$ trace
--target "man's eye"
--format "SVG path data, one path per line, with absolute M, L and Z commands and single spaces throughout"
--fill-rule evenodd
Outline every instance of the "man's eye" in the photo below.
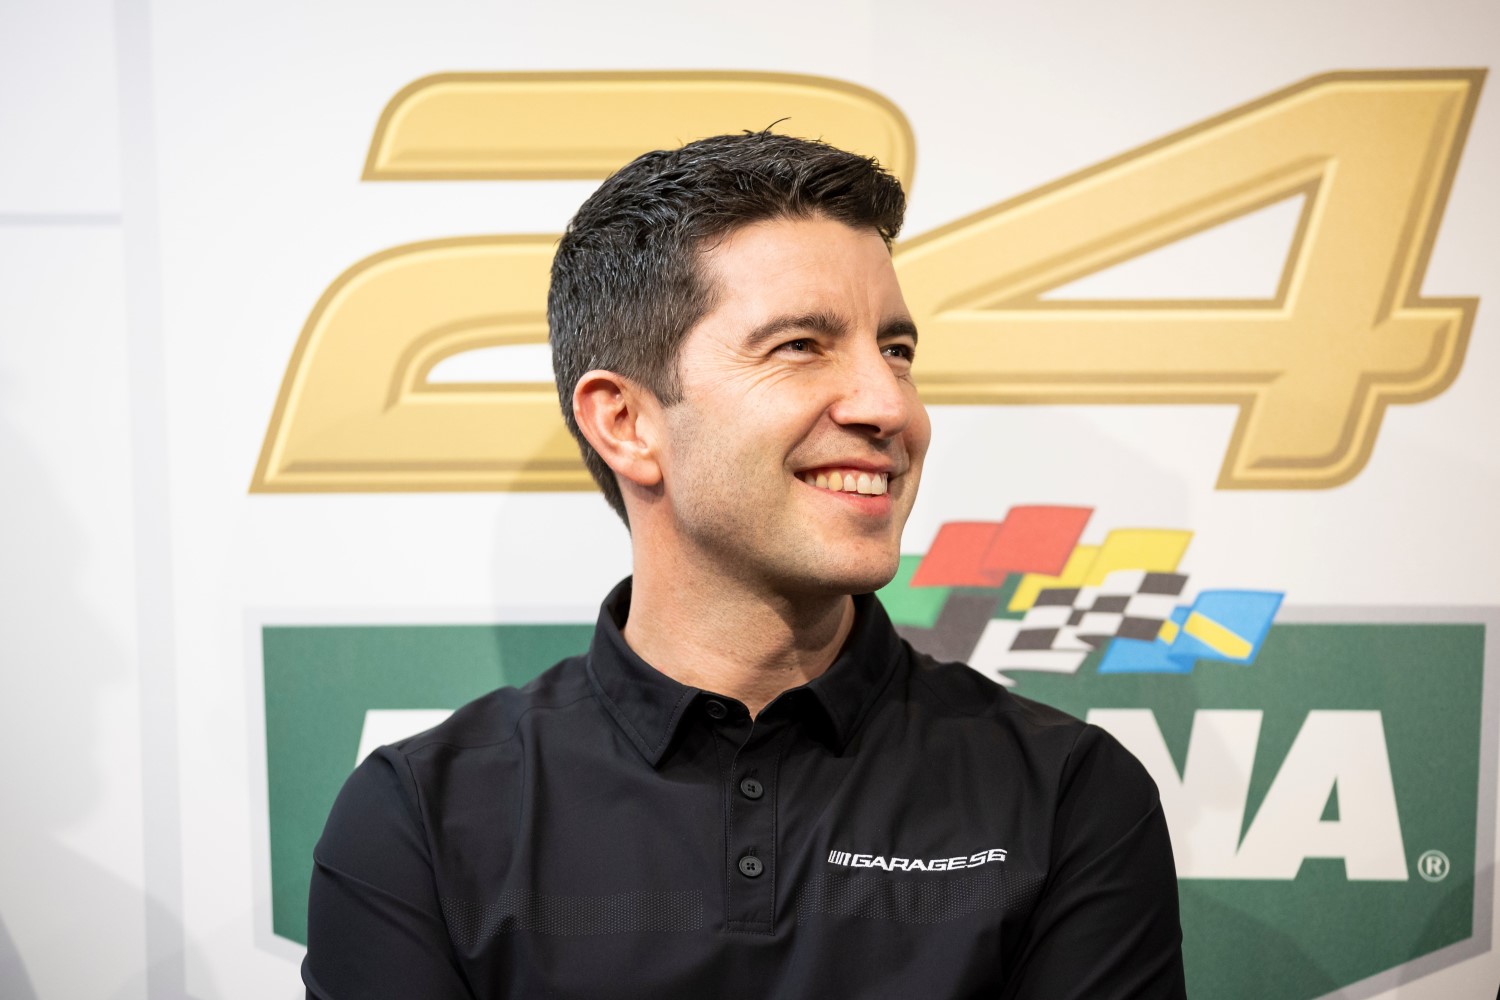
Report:
M 909 362 L 914 359 L 915 351 L 912 345 L 897 343 L 885 345 L 883 351 L 887 356 L 899 358 L 903 359 Z
M 813 343 L 811 339 L 807 338 L 800 338 L 781 345 L 780 350 L 788 350 L 793 352 L 802 353 L 810 352 L 813 348 Z

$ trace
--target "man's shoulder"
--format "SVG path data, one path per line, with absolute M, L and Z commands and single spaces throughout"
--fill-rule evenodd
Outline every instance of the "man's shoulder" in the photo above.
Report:
M 1056 762 L 1077 766 L 1086 761 L 1104 760 L 1130 774 L 1153 799 L 1156 789 L 1135 757 L 1102 728 L 1054 707 L 1018 694 L 963 662 L 941 661 L 913 649 L 912 660 L 913 691 L 926 692 L 919 696 L 943 707 L 946 714 L 991 722 L 1007 740 L 1044 752 Z
M 993 721 L 1002 742 L 1022 750 L 1027 761 L 1062 775 L 1065 783 L 1088 798 L 1106 798 L 1118 805 L 1124 814 L 1135 815 L 1155 807 L 1160 798 L 1155 783 L 1138 759 L 1106 730 L 1053 707 L 1017 694 L 962 662 L 942 662 L 914 650 L 913 673 L 919 685 L 951 708 L 950 712 Z
M 995 719 L 1028 732 L 1070 734 L 1075 737 L 1088 725 L 1083 720 L 1048 705 L 1020 695 L 963 662 L 942 661 L 919 651 L 912 650 L 912 674 L 916 683 L 956 714 Z
M 391 744 L 390 750 L 409 756 L 444 748 L 458 750 L 500 746 L 512 741 L 525 721 L 535 713 L 565 710 L 593 696 L 584 654 L 562 660 L 523 686 L 504 686 L 491 691 L 461 706 L 439 725 Z

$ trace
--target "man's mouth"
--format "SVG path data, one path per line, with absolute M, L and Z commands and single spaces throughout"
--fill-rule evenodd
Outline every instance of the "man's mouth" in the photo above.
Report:
M 798 477 L 805 483 L 814 487 L 831 491 L 877 496 L 886 494 L 888 486 L 888 473 L 874 473 L 853 469 L 827 469 L 801 473 Z

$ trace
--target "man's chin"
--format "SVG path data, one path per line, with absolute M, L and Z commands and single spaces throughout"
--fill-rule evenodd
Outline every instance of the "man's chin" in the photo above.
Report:
M 804 581 L 808 589 L 831 595 L 854 595 L 874 592 L 885 586 L 894 578 L 899 567 L 899 554 L 894 554 L 888 558 L 873 559 L 827 567 L 822 573 L 812 574 Z
M 874 593 L 889 584 L 895 576 L 900 562 L 893 562 L 888 569 L 882 568 L 879 572 L 869 573 L 852 580 L 847 592 L 853 594 Z

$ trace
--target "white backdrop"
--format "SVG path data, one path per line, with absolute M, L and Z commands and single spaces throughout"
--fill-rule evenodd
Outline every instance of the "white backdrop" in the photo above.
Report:
M 1500 8 L 1489 2 L 979 4 L 858 2 L 508 4 L 443 0 L 422 4 L 268 0 L 252 5 L 32 0 L 0 7 L 0 418 L 5 547 L 0 562 L 0 720 L 13 760 L 0 777 L 0 995 L 28 997 L 300 997 L 297 947 L 267 931 L 260 689 L 246 626 L 273 610 L 284 620 L 470 620 L 590 608 L 628 569 L 628 538 L 596 494 L 249 494 L 249 481 L 293 344 L 319 294 L 351 263 L 400 242 L 474 234 L 558 231 L 594 182 L 361 183 L 360 174 L 377 116 L 397 90 L 419 77 L 446 70 L 739 69 L 815 74 L 851 81 L 890 97 L 913 123 L 919 157 L 906 232 L 915 235 L 1316 74 L 1341 69 L 1492 67 L 1500 57 Z M 1100 525 L 1192 526 L 1195 570 L 1242 586 L 1284 590 L 1300 604 L 1500 605 L 1500 336 L 1492 303 L 1500 301 L 1494 234 L 1500 230 L 1500 112 L 1491 94 L 1479 102 L 1422 291 L 1482 300 L 1460 376 L 1435 400 L 1389 410 L 1369 464 L 1348 484 L 1327 490 L 1216 490 L 1214 480 L 1236 417 L 1230 406 L 947 406 L 933 409 L 935 445 L 904 548 L 923 552 L 943 521 L 998 518 L 1011 502 L 1089 503 Z M 1229 296 L 1273 291 L 1291 222 L 1274 214 L 1077 289 L 1098 296 Z M 1404 1000 L 1493 996 L 1500 960 L 1495 950 L 1386 993 Z

